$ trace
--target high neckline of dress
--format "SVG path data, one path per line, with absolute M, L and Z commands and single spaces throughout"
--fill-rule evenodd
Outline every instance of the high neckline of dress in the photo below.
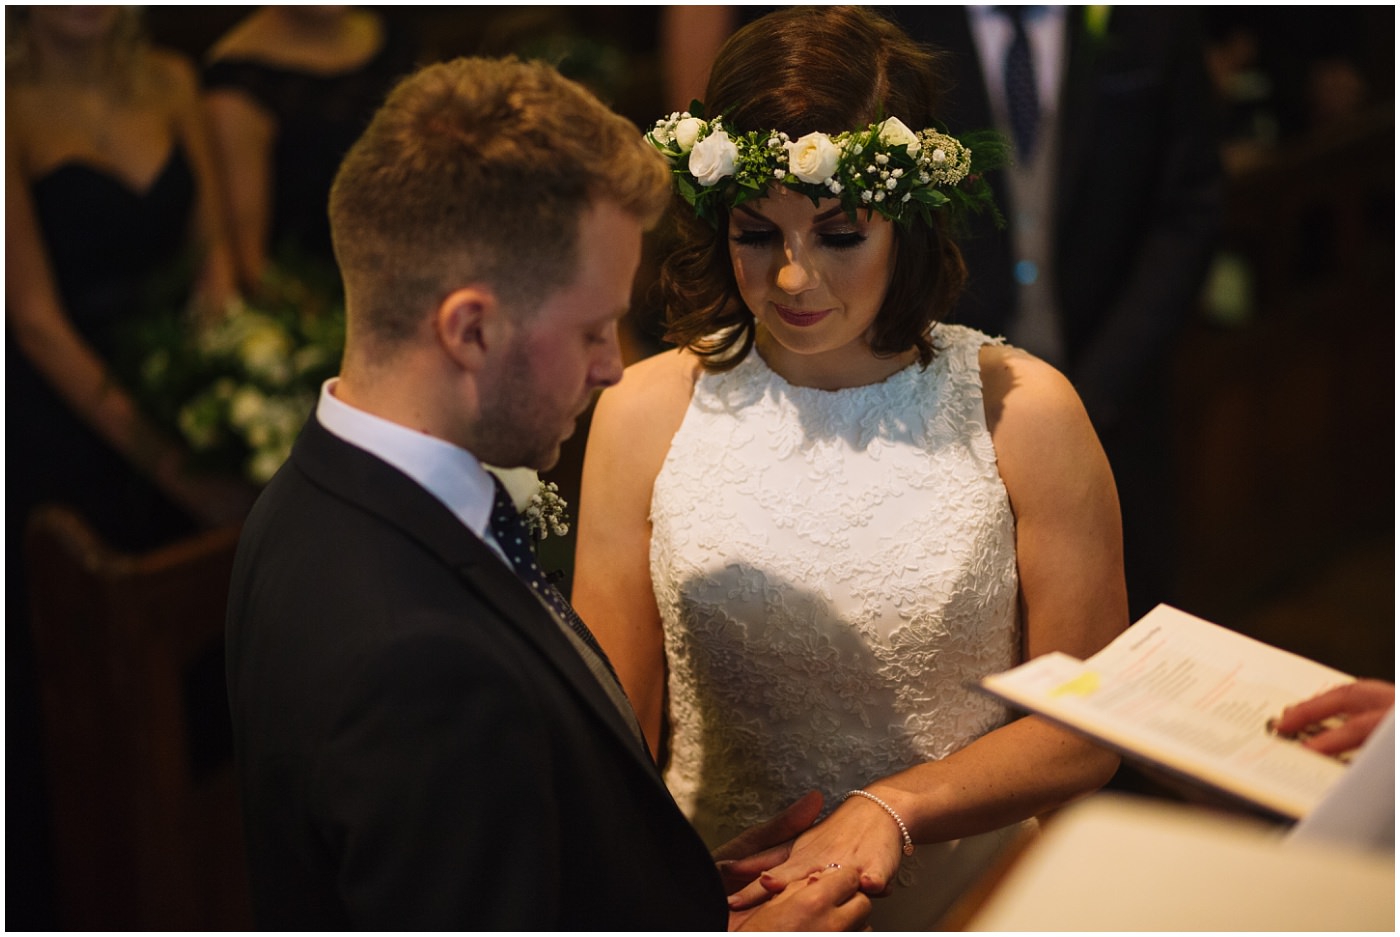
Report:
M 925 368 L 916 359 L 878 380 L 863 384 L 830 389 L 795 383 L 789 380 L 771 366 L 756 344 L 747 357 L 758 371 L 768 376 L 770 380 L 789 392 L 817 395 L 856 395 L 862 392 L 880 391 L 908 380 L 910 375 L 922 372 Z M 938 353 L 927 367 L 933 367 L 938 358 Z M 937 333 L 937 325 L 932 332 Z

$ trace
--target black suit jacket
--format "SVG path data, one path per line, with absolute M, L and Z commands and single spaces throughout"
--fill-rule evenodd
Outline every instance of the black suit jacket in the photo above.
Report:
M 652 762 L 558 626 L 521 580 L 436 499 L 393 467 L 328 433 L 314 418 L 248 518 L 234 570 L 228 618 L 228 680 L 257 924 L 274 929 L 587 930 L 724 929 L 727 915 L 721 884 L 705 847 L 674 803 Z
M 1214 247 L 1223 197 L 1213 98 L 1204 69 L 1202 38 L 1193 10 L 1176 7 L 1113 6 L 1102 35 L 1092 29 L 1083 7 L 1069 7 L 1065 73 L 1060 98 L 1060 144 L 1054 206 L 1054 263 L 1068 356 L 1065 371 L 1075 384 L 1101 434 L 1111 433 L 1139 394 L 1155 392 L 1174 337 L 1194 309 Z M 912 6 L 889 10 L 915 38 L 948 51 L 952 87 L 945 107 L 946 123 L 954 133 L 992 127 L 993 117 L 965 6 Z M 962 245 L 972 278 L 953 318 L 996 335 L 1003 333 L 1014 303 L 1011 247 L 1006 233 L 981 220 Z M 989 175 L 1005 216 L 1014 213 L 1002 172 Z

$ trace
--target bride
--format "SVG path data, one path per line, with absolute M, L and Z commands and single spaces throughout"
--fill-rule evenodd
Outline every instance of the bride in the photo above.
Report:
M 1016 719 L 968 686 L 980 676 L 1056 649 L 1084 658 L 1127 625 L 1118 508 L 1111 472 L 1081 404 L 1067 380 L 1044 362 L 977 331 L 940 322 L 964 283 L 962 257 L 947 232 L 959 213 L 984 207 L 983 153 L 937 131 L 938 61 L 887 21 L 856 7 L 776 11 L 732 36 L 714 62 L 704 110 L 661 119 L 648 137 L 673 167 L 685 240 L 662 270 L 672 350 L 637 363 L 600 400 L 591 427 L 582 483 L 574 603 L 612 658 L 677 799 L 712 846 L 815 788 L 831 812 L 794 842 L 790 856 L 730 900 L 742 908 L 831 863 L 861 870 L 864 890 L 880 896 L 871 920 L 876 930 L 931 927 L 1001 845 L 1036 816 L 1101 787 L 1117 767 L 1116 757 L 1034 717 Z

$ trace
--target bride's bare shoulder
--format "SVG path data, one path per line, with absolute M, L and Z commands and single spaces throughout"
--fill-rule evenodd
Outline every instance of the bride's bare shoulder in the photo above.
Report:
M 638 414 L 645 413 L 655 417 L 674 410 L 683 411 L 688 404 L 701 370 L 699 359 L 690 351 L 670 349 L 635 362 L 625 369 L 623 378 L 618 384 L 602 393 L 602 401 Z
M 594 429 L 607 433 L 612 427 L 623 429 L 632 440 L 654 437 L 669 440 L 682 421 L 701 369 L 699 361 L 690 351 L 672 349 L 664 351 L 639 361 L 626 368 L 621 382 L 601 393 L 594 416 Z
M 641 465 L 641 474 L 649 479 L 659 469 L 673 438 L 683 421 L 700 372 L 700 361 L 690 353 L 668 350 L 628 366 L 621 381 L 601 393 L 588 430 L 588 462 L 604 467 L 610 480 L 634 473 Z

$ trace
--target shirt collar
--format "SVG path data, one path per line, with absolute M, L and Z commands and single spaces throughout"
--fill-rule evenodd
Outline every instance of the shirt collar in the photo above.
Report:
M 488 528 L 495 489 L 492 477 L 472 453 L 446 441 L 374 415 L 352 406 L 335 396 L 338 378 L 331 378 L 323 384 L 316 412 L 317 421 L 331 433 L 346 442 L 368 452 L 400 470 L 437 498 L 477 536 L 491 544 Z

